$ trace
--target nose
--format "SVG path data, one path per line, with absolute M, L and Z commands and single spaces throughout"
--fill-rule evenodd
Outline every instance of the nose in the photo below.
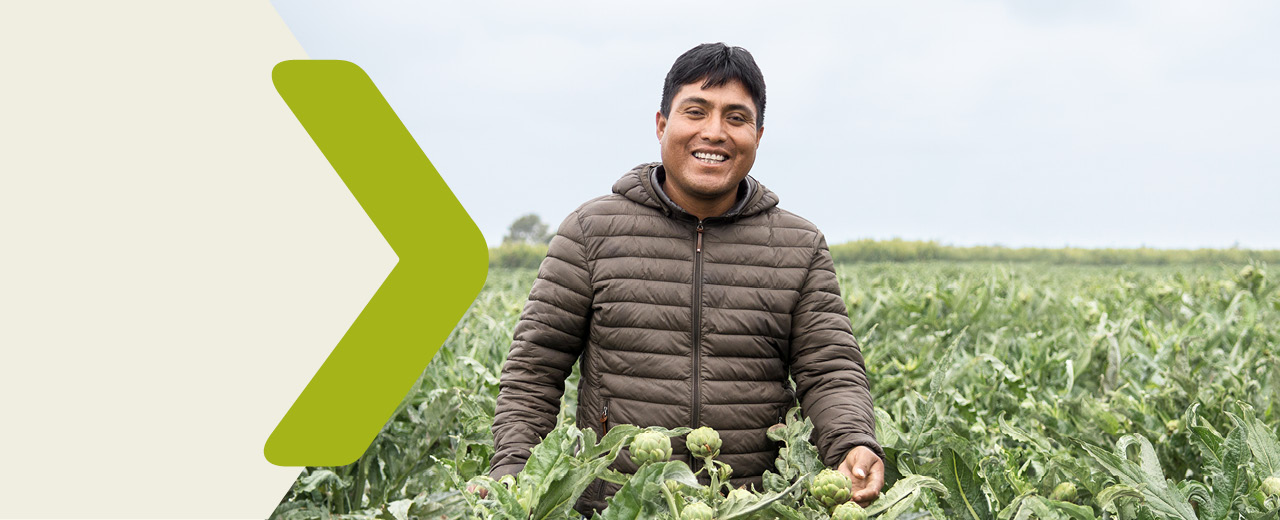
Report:
M 719 117 L 707 117 L 700 130 L 700 136 L 703 140 L 716 143 L 725 141 L 727 137 L 724 131 L 724 125 Z

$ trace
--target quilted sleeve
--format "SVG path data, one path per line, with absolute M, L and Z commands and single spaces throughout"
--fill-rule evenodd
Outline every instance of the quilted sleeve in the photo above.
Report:
M 495 451 L 491 459 L 490 474 L 495 479 L 518 472 L 524 467 L 531 449 L 554 428 L 565 383 L 585 344 L 592 300 L 592 292 L 584 236 L 579 218 L 576 212 L 566 218 L 549 244 L 548 256 L 542 263 L 526 304 L 514 331 L 514 338 L 501 373 L 493 429 Z
M 875 437 L 874 414 L 863 357 L 851 330 L 851 324 L 841 297 L 833 262 L 824 238 L 819 234 L 798 303 L 792 313 L 791 372 L 804 413 L 814 424 L 813 438 L 825 465 L 835 468 L 855 446 L 867 446 L 884 460 L 884 454 Z

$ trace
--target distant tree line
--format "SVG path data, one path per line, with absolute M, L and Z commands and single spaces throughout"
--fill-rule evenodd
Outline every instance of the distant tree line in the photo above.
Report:
M 1214 249 L 1183 249 L 1125 248 L 1092 249 L 1068 247 L 1064 248 L 1012 248 L 1000 246 L 953 246 L 940 244 L 934 241 L 886 240 L 863 239 L 829 246 L 835 263 L 947 261 L 966 262 L 1027 262 L 1076 265 L 1156 265 L 1179 264 L 1241 264 L 1253 261 L 1280 264 L 1280 250 Z M 527 215 L 518 221 L 521 231 L 517 234 L 516 223 L 500 247 L 490 248 L 490 267 L 537 268 L 546 255 L 548 243 L 552 235 L 535 215 Z M 507 240 L 518 235 L 519 239 Z
M 933 241 L 912 241 L 899 239 L 883 240 L 863 239 L 830 246 L 834 261 L 838 263 L 873 262 L 958 261 L 1007 262 L 1028 262 L 1089 265 L 1149 265 L 1218 263 L 1241 264 L 1251 260 L 1272 263 L 1280 262 L 1280 250 L 1210 249 L 1181 249 L 1121 248 L 1092 249 L 1068 247 L 1060 248 L 1012 248 L 1000 246 L 957 246 L 943 245 Z

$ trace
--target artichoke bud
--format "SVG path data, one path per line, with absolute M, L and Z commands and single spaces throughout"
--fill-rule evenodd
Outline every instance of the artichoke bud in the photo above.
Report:
M 1061 501 L 1071 501 L 1075 499 L 1077 495 L 1077 488 L 1072 482 L 1062 482 L 1055 487 L 1051 493 L 1049 498 L 1052 500 Z
M 712 508 L 704 503 L 700 502 L 695 502 L 685 506 L 680 516 L 680 520 L 714 520 L 714 512 Z
M 1274 476 L 1264 479 L 1261 487 L 1262 491 L 1266 494 L 1273 497 L 1280 497 L 1280 477 Z
M 829 509 L 846 502 L 851 498 L 852 490 L 852 481 L 842 473 L 834 470 L 824 469 L 816 475 L 810 484 L 810 494 L 824 506 Z
M 739 488 L 734 488 L 728 495 L 728 499 L 733 500 L 749 500 L 754 499 L 755 495 L 749 491 L 745 489 Z
M 686 445 L 692 455 L 696 457 L 705 458 L 713 458 L 719 455 L 719 451 L 722 444 L 719 434 L 714 429 L 707 427 L 701 427 L 689 433 L 686 439 Z
M 851 502 L 847 502 L 838 506 L 832 511 L 831 520 L 866 520 L 868 517 L 866 512 L 862 507 L 855 503 Z
M 669 437 L 661 433 L 652 431 L 638 433 L 629 447 L 632 461 L 638 465 L 642 465 L 652 462 L 664 462 L 669 460 L 672 454 L 672 448 Z

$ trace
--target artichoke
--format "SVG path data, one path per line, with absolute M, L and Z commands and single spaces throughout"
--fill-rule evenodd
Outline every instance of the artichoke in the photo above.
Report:
M 849 500 L 852 493 L 852 481 L 842 473 L 829 469 L 824 469 L 816 475 L 810 484 L 810 494 L 824 506 L 830 509 Z
M 722 444 L 719 434 L 714 429 L 707 427 L 701 427 L 689 433 L 686 440 L 687 447 L 693 456 L 703 458 L 713 458 L 719 455 L 719 451 Z
M 638 465 L 642 465 L 652 462 L 664 462 L 669 460 L 672 454 L 672 448 L 670 440 L 665 434 L 653 431 L 645 431 L 637 434 L 630 446 L 631 459 Z
M 695 502 L 685 506 L 680 516 L 680 520 L 714 520 L 714 510 L 709 506 L 701 502 Z
M 1051 493 L 1049 498 L 1052 500 L 1061 501 L 1071 501 L 1075 499 L 1077 495 L 1077 488 L 1072 482 L 1062 482 L 1055 487 Z
M 831 520 L 864 520 L 868 518 L 866 511 L 862 507 L 855 503 L 851 502 L 847 502 L 836 507 L 831 514 Z
M 1261 487 L 1262 491 L 1266 494 L 1273 497 L 1280 497 L 1280 477 L 1274 476 L 1264 479 Z
M 755 496 L 753 493 L 745 489 L 740 488 L 736 488 L 731 490 L 727 498 L 731 500 L 752 500 Z

